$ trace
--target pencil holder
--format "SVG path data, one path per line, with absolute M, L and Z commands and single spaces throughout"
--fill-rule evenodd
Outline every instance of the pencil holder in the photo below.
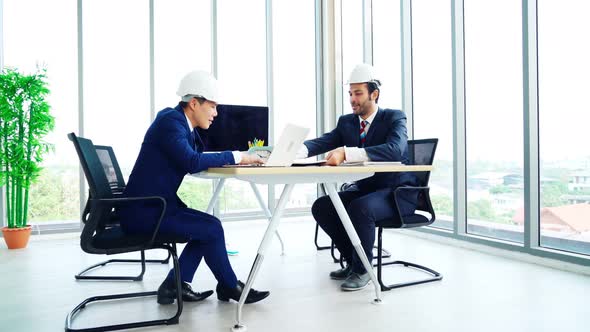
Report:
M 270 155 L 272 151 L 273 148 L 270 146 L 257 146 L 249 148 L 247 152 L 250 154 L 256 154 L 260 157 L 264 159 L 267 159 Z

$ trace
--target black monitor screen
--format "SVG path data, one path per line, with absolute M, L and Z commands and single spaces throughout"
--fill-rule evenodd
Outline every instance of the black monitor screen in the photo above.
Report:
M 248 150 L 248 141 L 252 142 L 255 139 L 264 140 L 264 146 L 268 146 L 268 107 L 255 106 L 225 105 L 219 104 L 217 108 L 218 115 L 207 131 L 199 128 L 197 130 L 205 145 L 205 151 L 244 151 Z

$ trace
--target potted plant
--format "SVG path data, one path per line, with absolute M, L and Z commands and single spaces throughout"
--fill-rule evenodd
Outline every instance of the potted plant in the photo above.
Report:
M 53 147 L 42 139 L 54 126 L 54 119 L 50 114 L 50 107 L 46 100 L 49 91 L 46 79 L 46 70 L 42 69 L 33 74 L 24 74 L 14 69 L 6 68 L 0 74 L 0 185 L 4 186 L 5 203 L 4 208 L 7 220 L 7 226 L 1 229 L 8 248 L 13 249 L 26 247 L 31 231 L 31 226 L 27 224 L 29 196 L 29 188 L 31 184 L 38 176 L 41 170 L 40 166 L 44 154 Z

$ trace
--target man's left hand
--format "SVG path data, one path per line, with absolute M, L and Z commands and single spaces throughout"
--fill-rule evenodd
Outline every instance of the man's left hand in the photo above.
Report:
M 345 159 L 345 152 L 344 147 L 341 147 L 334 150 L 330 151 L 326 157 L 327 161 L 326 160 L 326 165 L 333 166 L 337 166 L 341 164 Z

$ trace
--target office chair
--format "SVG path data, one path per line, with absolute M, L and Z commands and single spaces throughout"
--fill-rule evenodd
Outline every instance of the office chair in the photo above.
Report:
M 90 254 L 109 255 L 157 249 L 166 249 L 172 258 L 177 290 L 181 290 L 180 268 L 174 243 L 186 243 L 189 239 L 182 237 L 158 233 L 166 208 L 166 200 L 161 196 L 139 197 L 117 197 L 109 185 L 105 171 L 92 141 L 78 136 L 71 132 L 68 136 L 73 143 L 77 153 L 87 181 L 91 195 L 88 200 L 88 211 L 80 239 L 80 246 L 83 251 Z M 130 201 L 155 201 L 161 203 L 161 212 L 152 234 L 143 234 L 131 235 L 124 233 L 118 223 L 112 224 L 114 208 Z M 74 316 L 92 302 L 105 301 L 151 296 L 155 296 L 157 291 L 143 292 L 94 296 L 86 299 L 76 306 L 66 317 L 65 332 L 76 331 L 109 331 L 148 326 L 178 324 L 183 306 L 181 292 L 177 291 L 177 312 L 170 318 L 76 329 L 72 327 Z M 153 305 L 157 305 L 155 300 Z
M 140 251 L 141 259 L 110 259 L 90 266 L 75 275 L 75 279 L 80 280 L 114 280 L 137 281 L 141 281 L 146 270 L 145 263 L 153 263 L 168 264 L 171 257 L 169 253 L 166 258 L 161 260 L 149 259 L 145 260 L 145 251 Z M 107 177 L 107 180 L 112 192 L 115 197 L 120 197 L 125 189 L 125 181 L 112 147 L 100 145 L 94 145 L 98 157 Z M 99 267 L 102 267 L 112 263 L 141 263 L 141 271 L 139 275 L 135 276 L 108 276 L 96 275 L 88 276 L 84 274 Z M 89 204 L 90 200 L 88 200 L 82 214 L 82 221 L 87 222 L 90 211 Z M 109 226 L 113 227 L 119 224 L 118 216 L 114 212 L 109 222 Z M 91 192 L 88 197 L 91 198 Z
M 334 263 L 339 263 L 343 269 L 344 267 L 344 262 L 340 253 L 338 258 L 335 252 L 336 249 L 333 240 L 329 246 L 320 246 L 318 242 L 319 225 L 320 224 L 316 223 L 315 228 L 314 242 L 317 251 L 329 249 Z M 391 253 L 387 250 L 383 248 L 379 249 L 375 245 L 373 249 L 378 249 L 381 254 L 382 258 L 387 258 L 391 257 Z M 340 192 L 345 190 L 354 183 L 343 183 L 340 188 Z M 322 190 L 325 195 L 325 189 L 321 185 Z M 375 254 L 373 256 L 377 258 L 378 254 Z
M 423 172 L 412 172 L 417 178 L 417 186 L 412 186 L 398 187 L 394 192 L 394 200 L 399 209 L 399 194 L 405 191 L 416 191 L 418 196 L 416 211 L 411 215 L 405 216 L 399 215 L 393 218 L 376 222 L 376 227 L 378 227 L 378 252 L 381 253 L 382 245 L 382 233 L 384 228 L 410 228 L 426 226 L 432 224 L 435 220 L 435 213 L 430 200 L 428 183 L 430 175 L 430 171 Z M 383 256 L 378 254 L 377 259 L 377 278 L 383 291 L 419 284 L 441 280 L 443 275 L 427 267 L 413 263 L 404 261 L 397 261 L 382 262 Z M 411 165 L 432 165 L 438 141 L 437 139 L 408 140 L 408 154 Z M 382 281 L 382 267 L 387 265 L 402 265 L 406 267 L 411 267 L 431 275 L 431 277 L 419 280 L 387 285 Z M 431 217 L 427 217 L 423 214 L 427 214 Z

